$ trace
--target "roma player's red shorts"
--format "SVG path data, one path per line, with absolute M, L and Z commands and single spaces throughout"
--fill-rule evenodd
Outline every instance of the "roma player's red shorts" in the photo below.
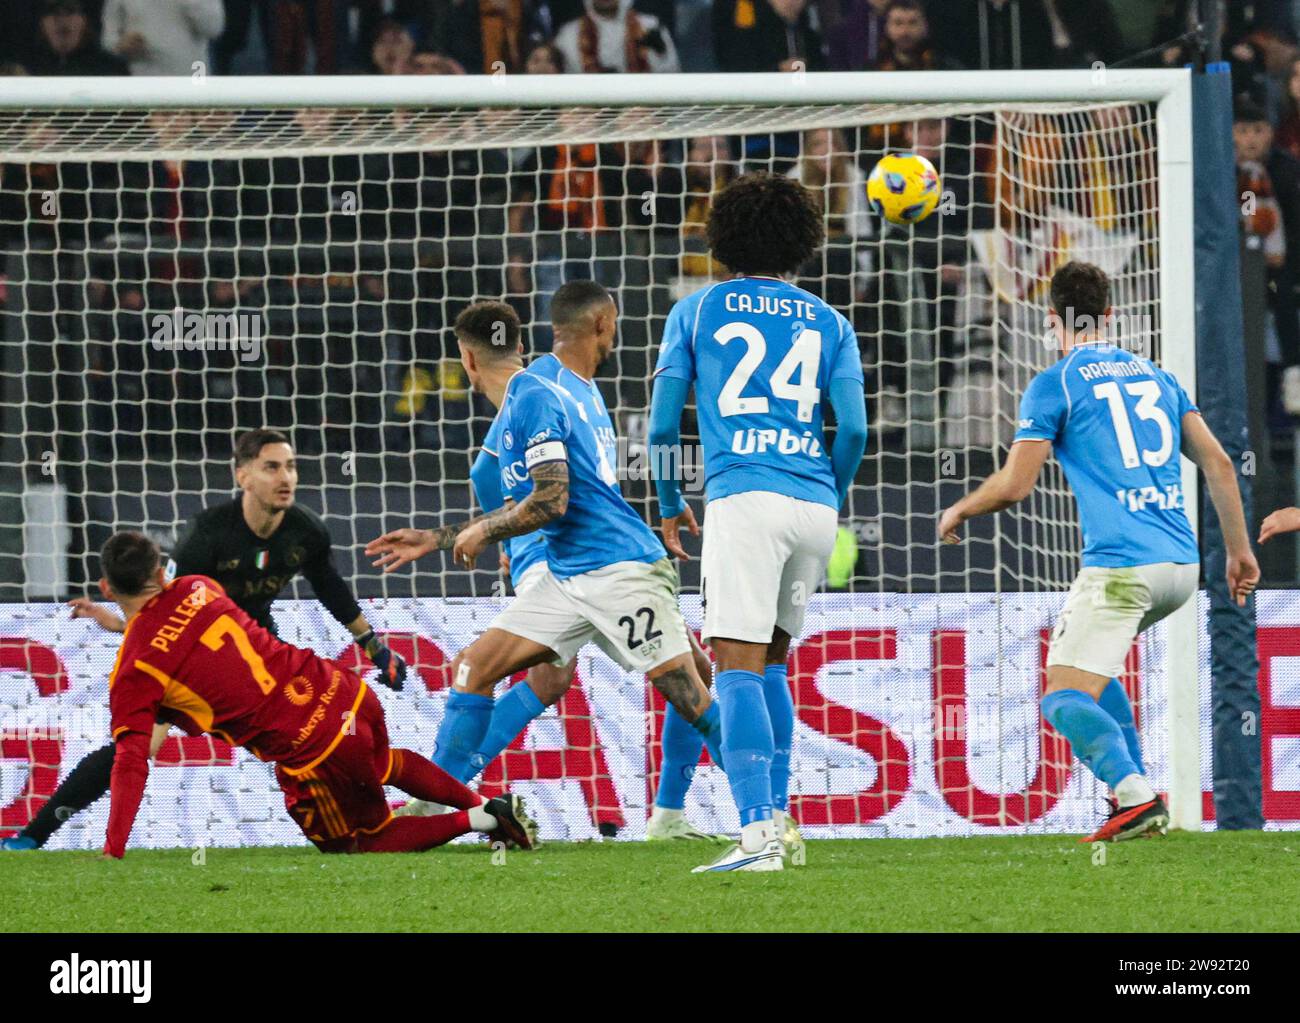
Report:
M 382 706 L 372 690 L 367 688 L 355 716 L 332 751 L 320 762 L 303 769 L 276 765 L 276 777 L 284 794 L 287 810 L 308 838 L 323 852 L 355 852 L 359 832 L 371 833 L 384 826 L 392 815 L 382 786 L 391 769 L 391 754 Z

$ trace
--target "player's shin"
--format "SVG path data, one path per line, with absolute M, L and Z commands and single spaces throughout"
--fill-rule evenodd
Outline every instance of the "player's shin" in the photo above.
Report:
M 1075 755 L 1104 783 L 1115 791 L 1120 807 L 1132 806 L 1155 799 L 1154 792 L 1130 756 L 1119 726 L 1089 693 L 1074 689 L 1058 689 L 1045 695 L 1042 700 L 1043 715 L 1070 743 Z
M 1120 679 L 1116 678 L 1111 680 L 1098 698 L 1098 705 L 1115 720 L 1123 735 L 1130 756 L 1140 773 L 1145 773 L 1140 739 L 1132 707 L 1127 693 Z
M 704 735 L 684 719 L 670 703 L 665 713 L 662 737 L 663 760 L 655 802 L 656 810 L 681 812 L 704 744 Z
M 772 811 L 771 765 L 773 754 L 772 726 L 767 709 L 762 677 L 754 672 L 735 669 L 718 673 L 716 684 L 722 724 L 724 767 L 742 821 L 741 846 L 745 852 L 756 852 L 775 839 Z
M 391 752 L 391 766 L 385 783 L 396 787 L 418 798 L 465 810 L 480 806 L 485 800 L 437 765 L 414 751 L 394 748 Z
M 486 733 L 478 748 L 469 759 L 462 774 L 458 775 L 460 781 L 467 782 L 477 775 L 503 751 L 531 722 L 545 711 L 546 707 L 525 680 L 511 687 L 505 694 L 495 701 Z
M 774 809 L 783 813 L 787 810 L 791 751 L 794 726 L 794 705 L 788 682 L 787 665 L 783 663 L 766 665 L 763 682 L 764 694 L 773 733 L 774 750 L 771 769 L 771 784 Z
M 480 830 L 472 826 L 468 810 L 452 814 L 424 817 L 395 817 L 373 834 L 361 833 L 357 838 L 357 849 L 361 852 L 419 852 L 442 845 L 473 830 Z
M 453 689 L 448 697 L 443 720 L 437 735 L 434 763 L 454 778 L 463 778 L 470 769 L 471 759 L 481 746 L 491 720 L 494 702 L 493 697 Z

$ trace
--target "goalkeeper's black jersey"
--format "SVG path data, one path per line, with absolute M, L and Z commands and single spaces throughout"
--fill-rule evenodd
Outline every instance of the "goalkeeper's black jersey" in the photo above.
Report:
M 275 627 L 270 612 L 272 602 L 298 573 L 311 584 L 315 596 L 340 623 L 348 626 L 361 612 L 351 590 L 334 565 L 329 534 L 319 516 L 297 504 L 288 509 L 278 529 L 269 538 L 258 537 L 248 526 L 243 515 L 240 497 L 201 511 L 175 552 L 176 576 L 204 575 L 216 580 L 236 604 L 261 625 L 274 633 Z

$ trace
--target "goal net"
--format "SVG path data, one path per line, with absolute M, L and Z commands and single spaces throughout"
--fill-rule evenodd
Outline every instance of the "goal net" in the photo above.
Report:
M 837 100 L 803 101 L 790 76 L 774 76 L 777 102 L 608 102 L 603 84 L 584 104 L 542 105 L 503 103 L 484 79 L 479 102 L 417 100 L 438 90 L 422 84 L 407 103 L 284 102 L 276 88 L 235 103 L 193 87 L 194 100 L 0 109 L 0 225 L 4 292 L 1 520 L 0 833 L 21 826 L 83 754 L 107 742 L 106 683 L 118 640 L 56 603 L 93 586 L 99 545 L 115 528 L 143 528 L 169 547 L 201 508 L 232 497 L 232 436 L 256 425 L 286 430 L 300 454 L 299 501 L 322 514 L 336 541 L 335 556 L 370 617 L 415 668 L 405 693 L 381 692 L 395 743 L 431 753 L 454 654 L 484 628 L 510 594 L 492 549 L 471 573 L 433 556 L 401 575 L 380 576 L 359 551 L 385 528 L 453 522 L 474 511 L 468 473 L 493 412 L 467 385 L 449 325 L 471 301 L 506 298 L 522 315 L 530 354 L 549 350 L 548 300 L 562 281 L 594 277 L 615 292 L 621 313 L 618 345 L 597 379 L 617 425 L 623 492 L 648 518 L 654 515 L 645 438 L 651 379 L 661 328 L 673 302 L 726 273 L 708 257 L 703 227 L 713 195 L 737 174 L 758 169 L 799 178 L 822 203 L 828 243 L 796 281 L 844 313 L 858 329 L 872 438 L 842 516 L 841 539 L 790 659 L 796 711 L 790 806 L 810 837 L 1091 830 L 1104 794 L 1039 714 L 1047 631 L 1079 562 L 1075 506 L 1055 465 L 1020 510 L 975 522 L 961 547 L 936 545 L 937 513 L 1001 464 L 1027 381 L 1056 358 L 1047 338 L 1047 280 L 1068 259 L 1098 262 L 1115 281 L 1116 341 L 1181 370 L 1187 363 L 1188 331 L 1166 352 L 1161 138 L 1156 95 L 997 100 L 980 92 L 996 78 L 968 75 L 966 94 L 943 101 L 860 101 L 897 76 L 872 76 Z M 570 693 L 529 728 L 483 778 L 529 794 L 547 838 L 640 837 L 658 777 L 662 698 L 589 647 Z M 160 756 L 133 841 L 162 846 L 299 841 L 265 765 L 212 739 L 171 739 Z M 929 157 L 943 179 L 940 210 L 916 227 L 891 227 L 869 211 L 864 179 L 881 154 L 905 149 Z M 1127 675 L 1156 789 L 1171 785 L 1169 627 L 1142 639 Z M 347 635 L 297 582 L 275 607 L 282 637 L 358 666 Z M 686 811 L 702 828 L 738 827 L 723 775 L 705 761 L 697 772 Z M 98 846 L 107 808 L 101 804 L 63 828 L 56 844 Z M 683 607 L 698 627 L 698 561 L 683 565 Z M 684 460 L 684 486 L 699 513 L 704 485 L 698 460 Z M 609 89 L 633 97 L 635 83 L 622 78 Z M 696 441 L 689 408 L 683 441 Z

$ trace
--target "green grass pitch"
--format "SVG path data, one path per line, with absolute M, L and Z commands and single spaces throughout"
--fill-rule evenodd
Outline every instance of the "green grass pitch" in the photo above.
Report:
M 776 874 L 694 876 L 689 873 L 714 847 L 633 843 L 550 844 L 533 853 L 509 852 L 499 864 L 486 846 L 456 846 L 421 854 L 324 856 L 309 848 L 207 849 L 204 865 L 193 865 L 191 850 L 131 851 L 122 862 L 104 862 L 90 852 L 0 853 L 0 927 L 7 931 L 733 931 L 1283 931 L 1297 929 L 1300 913 L 1300 833 L 1181 834 L 1108 846 L 1104 857 L 1071 836 L 809 841 L 805 866 Z

